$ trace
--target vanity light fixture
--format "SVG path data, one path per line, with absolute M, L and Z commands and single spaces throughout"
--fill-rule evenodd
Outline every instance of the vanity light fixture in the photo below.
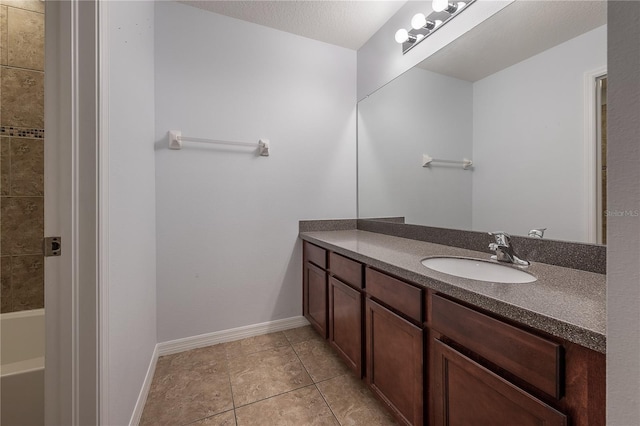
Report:
M 466 0 L 455 2 L 449 2 L 449 0 L 433 0 L 432 6 L 433 10 L 428 16 L 422 13 L 415 14 L 411 21 L 411 30 L 407 30 L 403 28 L 398 30 L 395 35 L 396 42 L 402 45 L 403 54 L 406 53 L 422 41 L 463 10 L 477 0 Z
M 434 12 L 440 12 L 445 11 L 450 14 L 452 14 L 456 12 L 458 8 L 458 3 L 451 3 L 447 0 L 433 0 L 432 4 L 432 8 Z M 462 3 L 464 2 L 459 2 Z
M 396 42 L 401 44 L 407 42 L 411 43 L 415 43 L 417 41 L 417 37 L 418 36 L 409 34 L 409 32 L 405 29 L 400 29 L 395 33 L 395 38 Z
M 433 21 L 427 20 L 425 14 L 419 13 L 413 16 L 411 23 L 412 28 L 416 30 L 423 29 L 430 31 L 434 30 L 438 26 L 442 24 L 442 21 L 440 20 Z

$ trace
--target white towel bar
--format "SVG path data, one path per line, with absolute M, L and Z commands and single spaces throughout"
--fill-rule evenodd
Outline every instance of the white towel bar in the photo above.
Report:
M 265 139 L 260 139 L 257 144 L 253 143 L 233 141 L 216 140 L 212 139 L 201 138 L 182 136 L 181 131 L 173 130 L 169 132 L 169 149 L 180 150 L 182 147 L 182 142 L 185 141 L 203 143 L 209 143 L 229 145 L 240 146 L 254 147 L 258 148 L 260 156 L 269 156 L 269 140 Z
M 465 158 L 461 161 L 451 160 L 435 159 L 426 154 L 423 154 L 423 158 L 422 165 L 424 167 L 429 167 L 432 163 L 436 162 L 450 164 L 458 164 L 462 165 L 463 169 L 467 170 L 473 165 L 473 161 Z

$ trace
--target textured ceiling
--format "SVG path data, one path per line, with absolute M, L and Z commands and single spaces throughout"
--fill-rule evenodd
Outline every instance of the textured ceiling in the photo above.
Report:
M 517 0 L 496 14 L 428 58 L 418 65 L 422 68 L 438 73 L 469 81 L 476 81 L 595 28 L 607 24 L 606 1 L 543 1 Z
M 180 1 L 182 3 L 231 17 L 251 22 L 317 40 L 355 50 L 359 49 L 392 16 L 407 2 L 399 0 L 384 1 L 380 0 L 373 1 L 361 0 L 350 1 L 346 0 L 340 1 L 315 0 L 301 1 L 271 1 L 256 0 L 252 1 Z

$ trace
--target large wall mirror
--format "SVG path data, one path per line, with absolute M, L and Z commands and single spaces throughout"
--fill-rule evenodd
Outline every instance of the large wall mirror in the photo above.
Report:
M 407 223 L 480 231 L 505 231 L 515 235 L 528 235 L 531 230 L 546 228 L 544 238 L 580 242 L 602 243 L 606 241 L 606 216 L 603 210 L 606 184 L 606 104 L 606 1 L 563 1 L 546 2 L 518 0 L 358 103 L 358 214 L 360 218 L 404 216 Z M 464 158 L 473 161 L 472 167 L 463 168 Z M 425 155 L 434 158 L 430 164 L 423 166 Z

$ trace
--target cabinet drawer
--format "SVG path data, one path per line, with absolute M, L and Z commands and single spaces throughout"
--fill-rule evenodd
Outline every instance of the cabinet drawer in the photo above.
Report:
M 326 270 L 327 264 L 327 259 L 326 250 L 305 241 L 304 244 L 304 255 L 306 260 Z
M 337 277 L 343 282 L 360 289 L 363 288 L 363 265 L 357 262 L 335 253 L 330 252 L 329 257 L 329 268 L 331 273 Z
M 432 396 L 432 425 L 472 425 L 567 426 L 567 416 L 524 391 L 450 347 L 437 340 L 432 341 L 431 351 L 433 389 Z
M 490 362 L 531 384 L 549 395 L 558 399 L 562 396 L 561 381 L 562 358 L 563 354 L 561 345 L 555 343 L 436 295 L 432 299 L 432 328 Z
M 377 271 L 367 268 L 366 271 L 366 290 L 369 295 L 418 322 L 423 322 L 422 309 L 422 290 L 416 287 Z

